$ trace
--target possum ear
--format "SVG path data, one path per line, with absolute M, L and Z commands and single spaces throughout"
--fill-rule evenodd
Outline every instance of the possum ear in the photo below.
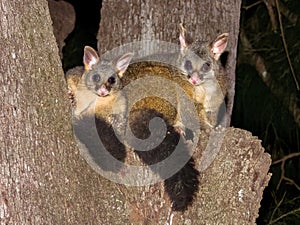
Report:
M 193 41 L 189 34 L 187 33 L 185 28 L 184 28 L 182 23 L 180 23 L 179 26 L 180 33 L 179 35 L 179 39 L 181 48 L 179 49 L 181 49 L 181 53 L 184 54 L 185 50 Z
M 83 61 L 85 69 L 85 70 L 89 70 L 91 69 L 93 65 L 97 64 L 99 60 L 99 56 L 97 52 L 91 47 L 87 46 L 85 46 L 84 51 Z
M 115 61 L 113 63 L 117 72 L 119 77 L 122 78 L 123 75 L 129 65 L 131 60 L 132 60 L 134 54 L 130 52 L 128 53 L 126 53 L 119 58 Z
M 228 41 L 229 34 L 228 33 L 224 33 L 220 35 L 210 44 L 210 49 L 212 54 L 216 61 L 217 60 L 218 60 L 226 48 Z
M 185 40 L 185 35 L 186 31 L 181 22 L 179 26 L 180 28 L 180 33 L 179 38 L 181 49 L 181 51 L 185 49 L 186 47 L 187 49 L 187 44 Z

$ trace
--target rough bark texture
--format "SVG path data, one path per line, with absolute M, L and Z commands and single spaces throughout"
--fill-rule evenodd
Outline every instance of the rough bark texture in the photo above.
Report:
M 113 189 L 114 184 L 107 181 L 93 171 L 89 167 L 79 155 L 72 134 L 70 105 L 66 94 L 67 90 L 61 63 L 59 57 L 46 0 L 30 1 L 12 1 L 0 0 L 0 7 L 1 14 L 0 21 L 0 63 L 0 84 L 1 88 L 0 93 L 1 102 L 0 107 L 0 162 L 1 166 L 0 175 L 0 224 L 120 224 L 127 224 L 124 214 L 124 204 L 120 200 L 121 196 Z

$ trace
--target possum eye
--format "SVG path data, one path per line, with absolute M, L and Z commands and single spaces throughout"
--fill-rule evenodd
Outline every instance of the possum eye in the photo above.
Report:
M 115 77 L 111 76 L 112 77 L 109 77 L 107 81 L 108 81 L 109 84 L 114 84 L 116 81 Z
M 100 80 L 100 75 L 99 74 L 96 74 L 92 75 L 92 80 L 94 83 L 98 83 Z
M 186 60 L 184 64 L 184 67 L 187 71 L 191 71 L 192 69 L 192 62 L 190 60 Z
M 208 62 L 207 62 L 203 64 L 201 69 L 203 73 L 204 72 L 209 72 L 211 68 L 211 64 Z

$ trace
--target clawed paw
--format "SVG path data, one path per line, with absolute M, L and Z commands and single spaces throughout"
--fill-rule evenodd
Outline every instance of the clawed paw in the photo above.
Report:
M 75 107 L 76 104 L 75 97 L 73 92 L 69 87 L 68 91 L 67 95 L 68 93 L 68 97 L 71 103 L 72 107 Z
M 185 137 L 186 135 L 185 131 L 185 127 L 183 123 L 179 121 L 177 121 L 173 126 L 176 132 Z

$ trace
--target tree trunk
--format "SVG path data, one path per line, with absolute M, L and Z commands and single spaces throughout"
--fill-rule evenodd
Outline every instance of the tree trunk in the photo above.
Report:
M 92 171 L 79 154 L 72 134 L 71 117 L 71 110 L 67 94 L 67 88 L 64 78 L 62 67 L 53 33 L 52 25 L 46 0 L 32 1 L 12 1 L 0 0 L 1 15 L 0 20 L 0 59 L 1 63 L 0 68 L 1 73 L 0 80 L 1 87 L 0 94 L 1 101 L 0 108 L 0 162 L 1 166 L 0 175 L 0 224 L 120 224 L 126 224 L 126 212 L 120 194 L 115 191 L 114 185 Z M 117 219 L 116 215 L 121 215 Z

